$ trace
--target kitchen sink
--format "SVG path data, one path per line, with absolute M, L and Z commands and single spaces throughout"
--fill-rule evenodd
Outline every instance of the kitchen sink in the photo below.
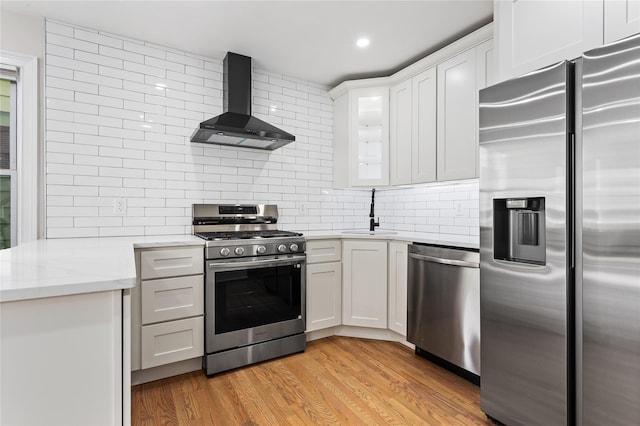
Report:
M 349 230 L 345 231 L 342 231 L 343 234 L 349 234 L 370 235 L 393 235 L 398 233 L 396 231 L 378 230 L 372 231 L 366 230 Z

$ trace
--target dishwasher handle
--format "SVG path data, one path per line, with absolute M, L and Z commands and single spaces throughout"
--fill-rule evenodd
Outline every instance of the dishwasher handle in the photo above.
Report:
M 475 268 L 479 268 L 479 263 L 467 261 L 442 258 L 432 256 L 413 253 L 409 253 L 408 256 L 413 259 L 424 260 L 430 262 L 442 264 L 458 266 Z

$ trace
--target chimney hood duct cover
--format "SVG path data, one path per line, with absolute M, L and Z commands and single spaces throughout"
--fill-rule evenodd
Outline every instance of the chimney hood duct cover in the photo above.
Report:
M 224 74 L 223 78 L 224 92 L 223 98 L 224 106 L 224 113 L 201 123 L 191 136 L 191 142 L 195 142 L 271 150 L 273 150 L 296 140 L 294 136 L 251 115 L 251 87 L 252 83 L 251 70 L 251 58 L 246 56 L 228 52 L 224 59 Z

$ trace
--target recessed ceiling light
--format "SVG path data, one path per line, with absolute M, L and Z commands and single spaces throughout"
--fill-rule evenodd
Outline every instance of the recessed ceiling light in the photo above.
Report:
M 363 38 L 365 37 L 358 39 L 356 43 L 358 47 L 363 48 L 368 47 L 370 43 L 370 40 L 367 38 Z

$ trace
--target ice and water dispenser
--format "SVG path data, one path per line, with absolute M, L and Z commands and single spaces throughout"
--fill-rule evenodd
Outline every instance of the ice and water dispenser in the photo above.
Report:
M 545 197 L 535 197 L 533 198 L 510 198 L 493 200 L 494 222 L 494 258 L 507 261 L 544 265 L 546 261 L 545 224 Z

